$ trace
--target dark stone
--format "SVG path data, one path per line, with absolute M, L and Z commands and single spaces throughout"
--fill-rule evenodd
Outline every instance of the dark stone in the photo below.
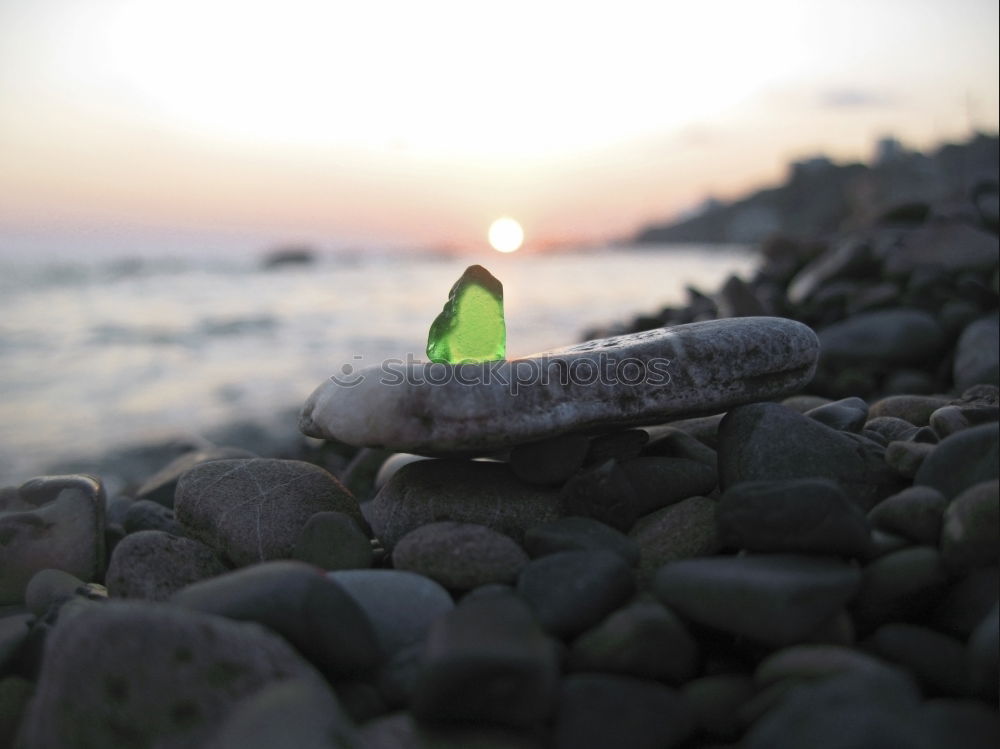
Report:
M 619 464 L 613 458 L 577 474 L 564 485 L 559 496 L 560 514 L 590 517 L 622 531 L 627 531 L 639 516 L 639 499 L 631 482 Z
M 789 555 L 752 555 L 745 557 L 716 557 L 684 560 L 668 563 L 656 574 L 653 589 L 660 601 L 692 620 L 732 634 L 743 635 L 769 645 L 787 645 L 805 640 L 852 598 L 860 582 L 859 572 L 847 564 L 829 559 Z
M 225 573 L 227 569 L 210 549 L 200 542 L 155 530 L 147 530 L 129 534 L 117 545 L 111 557 L 105 579 L 109 595 L 118 598 L 134 598 L 164 602 L 177 591 L 190 584 Z
M 947 576 L 940 554 L 936 548 L 925 546 L 918 546 L 895 551 L 877 559 L 864 568 L 860 587 L 852 605 L 855 620 L 860 630 L 869 630 L 885 622 L 905 620 L 922 614 L 934 606 L 944 592 Z
M 724 418 L 719 431 L 720 482 L 723 489 L 742 481 L 806 478 L 827 478 L 838 482 L 850 498 L 867 510 L 878 501 L 898 489 L 899 479 L 885 463 L 884 450 L 880 445 L 858 435 L 837 431 L 780 405 L 772 403 L 758 403 L 734 408 Z
M 895 441 L 888 444 L 885 453 L 885 462 L 901 476 L 911 480 L 918 472 L 920 467 L 936 448 L 936 444 L 911 441 Z
M 852 672 L 794 686 L 773 710 L 768 712 L 750 728 L 740 745 L 742 749 L 883 749 L 937 749 L 938 745 L 913 716 L 919 708 L 919 693 L 905 676 L 891 672 L 870 673 Z
M 818 331 L 821 351 L 821 360 L 830 364 L 855 362 L 864 364 L 895 365 L 918 364 L 934 356 L 944 343 L 943 331 L 933 316 L 921 310 L 898 308 L 859 313 Z
M 309 747 L 346 747 L 357 746 L 356 729 L 336 696 L 325 683 L 318 680 L 290 679 L 268 685 L 240 702 L 226 717 L 225 722 L 212 740 L 212 749 L 275 749 L 282 747 L 305 749 Z
M 927 694 L 941 694 L 953 696 L 964 696 L 968 691 L 965 644 L 958 640 L 925 627 L 902 623 L 890 623 L 879 627 L 865 643 L 866 647 L 880 657 L 898 664 L 915 675 Z
M 875 432 L 883 438 L 885 444 L 891 442 L 910 438 L 913 434 L 917 427 L 900 418 L 889 416 L 880 416 L 868 420 L 863 427 L 863 434 L 870 436 L 869 432 Z
M 695 726 L 682 697 L 675 691 L 657 682 L 619 675 L 581 674 L 565 677 L 560 684 L 552 729 L 553 749 L 605 749 L 616 746 L 638 749 L 671 749 L 680 745 L 693 733 Z
M 761 302 L 757 299 L 751 286 L 735 275 L 730 275 L 719 290 L 717 299 L 719 318 L 762 316 L 768 314 Z
M 716 516 L 722 543 L 757 552 L 794 552 L 859 556 L 867 549 L 869 541 L 869 524 L 863 512 L 847 498 L 837 483 L 826 479 L 791 479 L 782 481 L 754 481 L 737 483 L 726 490 L 719 503 Z
M 996 266 L 998 253 L 996 236 L 962 221 L 954 220 L 935 220 L 904 236 L 901 242 L 891 245 L 886 257 L 884 268 L 886 273 L 892 275 L 904 275 L 925 268 L 940 274 L 942 270 L 951 272 L 989 270 Z
M 718 433 L 719 425 L 726 414 L 720 413 L 715 415 L 670 421 L 669 426 L 693 437 L 714 450 L 718 448 Z
M 393 565 L 396 569 L 412 571 L 435 580 L 448 589 L 465 590 L 491 583 L 513 583 L 518 573 L 528 562 L 528 554 L 509 537 L 478 524 L 443 521 L 421 526 L 404 536 L 396 545 L 393 552 Z
M 591 440 L 586 458 L 586 464 L 591 465 L 601 464 L 608 460 L 623 461 L 639 456 L 649 440 L 649 434 L 641 429 L 629 429 L 598 435 Z
M 948 502 L 939 491 L 930 487 L 922 486 L 913 486 L 887 498 L 874 507 L 867 515 L 875 527 L 900 535 L 918 544 L 936 545 L 940 538 L 944 512 Z
M 941 539 L 941 552 L 946 567 L 953 572 L 963 572 L 980 567 L 997 564 L 1000 559 L 1000 482 L 993 480 L 972 485 L 954 498 L 944 511 Z
M 1000 588 L 1000 569 L 996 565 L 973 570 L 950 585 L 947 591 L 928 618 L 929 625 L 941 631 L 964 640 L 968 639 L 977 625 L 982 621 L 996 602 Z
M 949 500 L 973 485 L 998 478 L 1000 455 L 997 444 L 1000 439 L 1000 429 L 997 424 L 986 424 L 966 429 L 944 439 L 929 457 L 924 460 L 914 479 L 914 484 L 930 486 L 938 490 Z
M 651 441 L 644 451 L 644 455 L 656 455 L 694 460 L 704 464 L 712 470 L 713 474 L 717 473 L 718 460 L 716 451 L 691 435 L 671 426 L 664 426 L 656 429 L 651 435 Z
M 699 729 L 710 737 L 724 741 L 732 741 L 739 737 L 743 727 L 739 717 L 739 710 L 754 696 L 755 690 L 752 677 L 741 674 L 706 675 L 688 682 L 682 688 L 682 693 Z
M 869 419 L 880 417 L 893 417 L 902 419 L 915 426 L 928 426 L 931 414 L 937 409 L 950 403 L 947 398 L 928 395 L 894 395 L 879 400 L 872 404 L 869 410 Z
M 686 498 L 709 494 L 717 485 L 717 471 L 703 462 L 686 458 L 653 456 L 636 458 L 622 463 L 621 468 L 634 490 L 638 515 L 642 516 Z
M 409 464 L 400 469 L 378 493 L 368 507 L 372 525 L 379 540 L 390 550 L 408 532 L 427 523 L 446 520 L 484 525 L 508 536 L 521 543 L 527 529 L 556 519 L 559 515 L 558 492 L 528 485 L 518 480 L 505 463 L 461 460 L 425 460 Z
M 532 558 L 563 551 L 579 550 L 588 551 L 606 550 L 617 554 L 632 567 L 638 562 L 640 554 L 638 544 L 620 531 L 592 518 L 568 516 L 528 529 L 525 535 L 524 548 Z
M 438 583 L 426 577 L 407 571 L 384 569 L 342 570 L 329 572 L 327 576 L 341 587 L 362 609 L 372 626 L 384 660 L 388 659 L 410 646 L 422 642 L 433 623 L 453 609 L 454 605 L 450 594 Z
M 863 399 L 855 397 L 846 398 L 814 408 L 805 412 L 806 416 L 837 430 L 858 433 L 862 431 L 868 416 L 868 405 Z
M 293 561 L 277 561 L 255 565 L 191 585 L 173 595 L 171 602 L 176 606 L 243 621 L 254 621 L 270 628 L 283 636 L 318 667 L 331 674 L 344 675 L 363 673 L 373 668 L 380 658 L 375 632 L 365 613 L 342 587 L 310 565 Z
M 326 511 L 313 514 L 304 526 L 295 544 L 292 557 L 326 570 L 351 569 L 363 569 L 371 566 L 373 559 L 373 551 L 370 539 L 357 522 L 348 514 L 336 511 Z
M 968 660 L 970 679 L 970 686 L 972 693 L 996 703 L 998 693 L 998 650 L 1000 650 L 1000 604 L 994 604 L 992 609 L 974 630 L 968 641 Z
M 589 438 L 581 434 L 569 434 L 531 443 L 515 446 L 510 452 L 509 463 L 512 471 L 519 479 L 528 483 L 549 486 L 562 484 L 582 467 L 590 445 Z
M 573 642 L 569 656 L 569 667 L 575 671 L 594 671 L 623 674 L 662 681 L 676 685 L 681 684 L 696 675 L 699 659 L 699 645 L 677 616 L 655 600 L 641 599 L 616 610 L 597 625 L 583 633 Z
M 955 356 L 953 373 L 956 388 L 962 390 L 976 384 L 1000 384 L 1000 343 L 1000 323 L 996 310 L 990 314 L 972 322 L 966 327 L 958 341 Z
M 630 531 L 630 536 L 640 547 L 639 567 L 637 574 L 641 584 L 648 584 L 658 569 L 665 563 L 682 559 L 711 555 L 720 550 L 722 546 L 717 530 L 717 502 L 704 497 L 691 497 L 678 503 L 656 511 L 639 519 Z
M 973 700 L 945 699 L 938 698 L 928 701 L 925 705 L 921 716 L 930 734 L 934 736 L 937 746 L 946 747 L 963 747 L 963 749 L 993 749 L 1000 744 L 1000 717 L 995 709 Z
M 411 707 L 413 713 L 418 719 L 430 722 L 478 722 L 519 727 L 530 727 L 540 724 L 550 714 L 554 700 L 558 671 L 555 649 L 536 623 L 528 607 L 515 596 L 508 594 L 481 598 L 465 602 L 435 622 L 428 635 Z
M 616 554 L 606 551 L 565 551 L 534 559 L 520 571 L 516 590 L 527 602 L 543 629 L 558 637 L 575 636 L 595 624 L 630 597 L 635 590 L 635 581 L 627 564 Z
M 112 601 L 102 604 L 89 604 L 68 617 L 64 611 L 45 642 L 46 655 L 34 697 L 25 716 L 20 737 L 23 746 L 41 749 L 66 749 L 72 747 L 103 747 L 204 746 L 212 739 L 233 707 L 269 684 L 299 677 L 318 683 L 322 677 L 281 638 L 254 624 L 234 621 L 161 603 Z
M 175 511 L 187 535 L 205 543 L 234 565 L 241 566 L 263 561 L 289 558 L 308 520 L 317 512 L 341 511 L 366 527 L 357 502 L 333 476 L 321 468 L 301 461 L 268 459 L 244 460 L 219 460 L 199 464 L 182 475 L 177 485 Z
M 176 536 L 184 536 L 184 530 L 180 523 L 176 520 L 173 509 L 173 497 L 171 494 L 171 503 L 167 505 L 148 499 L 139 499 L 132 502 L 125 513 L 122 525 L 127 535 L 141 531 L 161 531 Z
M 236 447 L 210 447 L 185 453 L 175 458 L 147 479 L 136 492 L 136 500 L 149 500 L 171 509 L 174 505 L 176 486 L 182 474 L 199 464 L 216 460 L 247 459 L 257 457 L 254 453 Z M 151 529 L 166 530 L 162 528 L 143 527 L 136 530 Z
M 366 501 L 373 496 L 376 490 L 376 479 L 382 467 L 393 455 L 394 451 L 386 449 L 366 447 L 358 450 L 340 476 L 341 481 L 350 493 L 361 501 Z

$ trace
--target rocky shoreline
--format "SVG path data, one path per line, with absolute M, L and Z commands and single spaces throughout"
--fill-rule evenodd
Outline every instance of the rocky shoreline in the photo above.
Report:
M 586 336 L 603 341 L 564 350 L 581 359 L 612 351 L 650 372 L 657 357 L 671 361 L 672 384 L 604 390 L 591 410 L 579 383 L 510 397 L 490 391 L 371 390 L 319 389 L 301 416 L 307 432 L 332 439 L 284 455 L 258 455 L 235 447 L 202 445 L 109 495 L 99 478 L 80 475 L 43 477 L 0 492 L 0 747 L 448 747 L 603 748 L 993 747 L 1000 738 L 998 711 L 998 281 L 996 189 L 990 200 L 892 211 L 866 229 L 822 243 L 780 239 L 764 244 L 762 268 L 749 282 L 733 278 L 711 296 L 692 289 L 689 303 Z

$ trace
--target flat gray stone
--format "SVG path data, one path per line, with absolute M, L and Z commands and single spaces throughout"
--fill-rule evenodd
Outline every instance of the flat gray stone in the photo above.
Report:
M 158 603 L 112 602 L 90 605 L 57 624 L 46 640 L 46 654 L 35 694 L 21 726 L 21 745 L 35 749 L 83 749 L 87 747 L 143 746 L 174 749 L 205 745 L 237 703 L 274 681 L 297 677 L 318 682 L 323 678 L 282 639 L 256 624 L 242 623 Z
M 227 569 L 208 546 L 192 539 L 171 535 L 163 531 L 147 530 L 128 535 L 117 544 L 110 560 L 105 580 L 109 595 L 113 597 L 164 601 L 177 591 L 189 584 L 225 573 Z
M 86 581 L 100 579 L 105 567 L 105 492 L 100 480 L 88 475 L 42 476 L 29 480 L 16 489 L 5 492 L 0 499 L 0 605 L 22 602 L 28 582 L 35 573 L 44 569 L 59 569 Z
M 266 459 L 233 459 L 201 463 L 183 474 L 176 489 L 176 514 L 187 535 L 203 542 L 238 567 L 261 561 L 290 558 L 307 522 L 316 512 L 339 511 L 350 516 L 363 526 L 367 525 L 353 496 L 328 472 L 317 466 L 302 461 Z
M 379 492 L 366 508 L 376 536 L 390 551 L 407 532 L 428 523 L 447 520 L 466 523 L 477 523 L 509 536 L 521 544 L 527 529 L 556 519 L 559 515 L 558 492 L 525 484 L 517 479 L 505 463 L 457 460 L 426 460 L 412 463 L 401 468 Z
M 621 426 L 656 424 L 690 415 L 717 413 L 737 404 L 781 397 L 802 388 L 813 376 L 818 350 L 816 335 L 802 323 L 780 318 L 750 317 L 701 322 L 592 341 L 523 359 L 458 365 L 413 363 L 393 369 L 387 365 L 368 367 L 355 374 L 348 385 L 328 380 L 308 398 L 300 418 L 300 429 L 309 436 L 337 439 L 352 445 L 389 447 L 394 450 L 433 455 L 485 453 L 570 432 L 598 432 Z

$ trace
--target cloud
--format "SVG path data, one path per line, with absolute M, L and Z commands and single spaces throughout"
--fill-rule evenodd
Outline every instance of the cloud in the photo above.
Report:
M 822 91 L 819 98 L 823 107 L 840 109 L 845 108 L 866 108 L 892 106 L 895 102 L 894 98 L 881 92 L 867 90 L 856 88 L 840 88 Z

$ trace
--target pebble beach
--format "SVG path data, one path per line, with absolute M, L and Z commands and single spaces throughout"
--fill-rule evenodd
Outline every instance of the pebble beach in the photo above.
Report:
M 776 238 L 761 244 L 757 273 L 710 290 L 690 288 L 687 301 L 585 332 L 584 341 L 498 366 L 412 364 L 390 383 L 380 366 L 319 382 L 296 418 L 303 437 L 283 454 L 257 454 L 229 444 L 201 444 L 110 492 L 99 474 L 46 475 L 0 491 L 0 746 L 20 749 L 208 747 L 215 749 L 333 748 L 648 749 L 915 749 L 996 747 L 1000 738 L 998 699 L 1000 500 L 998 493 L 998 213 L 996 183 L 952 203 L 901 206 L 854 230 L 812 240 Z

